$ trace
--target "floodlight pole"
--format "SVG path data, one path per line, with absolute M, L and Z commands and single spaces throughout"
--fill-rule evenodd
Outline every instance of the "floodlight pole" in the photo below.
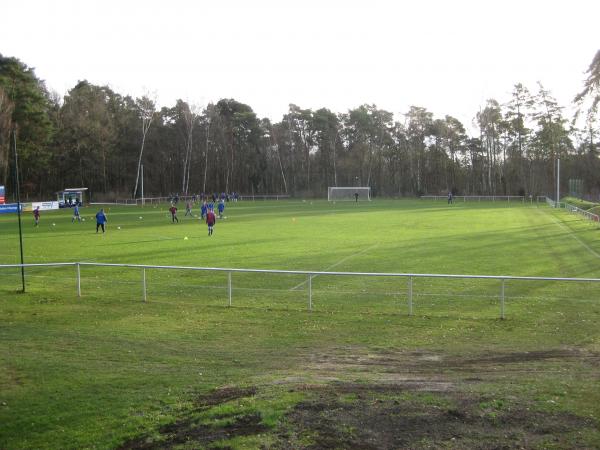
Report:
M 143 167 L 143 163 L 140 168 L 141 170 L 141 194 L 142 206 L 146 205 L 145 204 L 144 197 L 144 180 Z
M 17 147 L 16 138 L 17 129 L 16 124 L 13 130 L 14 153 L 15 173 L 16 194 L 17 200 L 17 210 L 19 230 L 20 253 L 21 267 L 22 289 L 23 294 L 25 291 L 25 285 L 24 264 L 23 247 L 22 232 L 21 213 L 20 190 L 19 172 L 18 163 Z
M 559 190 L 560 170 L 560 158 L 557 158 L 557 168 L 556 187 L 556 207 L 558 208 L 560 207 L 559 202 L 560 197 L 559 196 Z

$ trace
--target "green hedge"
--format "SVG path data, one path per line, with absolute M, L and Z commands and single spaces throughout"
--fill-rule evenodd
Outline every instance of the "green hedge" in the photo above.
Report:
M 600 207 L 600 205 L 597 203 L 587 201 L 573 197 L 563 197 L 562 201 L 578 207 L 585 210 L 588 210 L 597 214 L 598 212 L 593 211 L 592 209 L 598 210 Z

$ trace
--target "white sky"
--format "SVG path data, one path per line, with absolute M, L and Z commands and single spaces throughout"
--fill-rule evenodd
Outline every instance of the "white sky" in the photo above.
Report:
M 63 95 L 83 78 L 97 85 L 107 84 L 123 95 L 139 96 L 154 90 L 161 106 L 172 106 L 178 98 L 199 105 L 229 97 L 250 105 L 258 115 L 279 122 L 291 103 L 314 109 L 325 107 L 339 113 L 368 102 L 399 115 L 412 105 L 426 107 L 438 117 L 449 114 L 459 118 L 468 129 L 473 117 L 488 97 L 507 102 L 514 83 L 521 82 L 534 91 L 539 79 L 565 107 L 581 89 L 584 73 L 600 45 L 600 0 L 563 0 L 559 1 L 373 0 L 210 0 L 119 0 L 23 0 L 4 2 L 1 8 L 0 54 L 16 57 L 36 71 L 36 75 L 47 82 L 47 86 Z

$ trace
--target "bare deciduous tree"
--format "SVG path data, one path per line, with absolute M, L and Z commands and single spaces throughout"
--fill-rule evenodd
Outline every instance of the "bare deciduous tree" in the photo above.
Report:
M 198 111 L 202 109 L 193 104 L 187 103 L 188 107 L 183 110 L 183 117 L 185 126 L 186 142 L 183 170 L 182 192 L 187 194 L 189 189 L 190 171 L 192 161 L 193 143 L 193 135 L 194 129 L 198 116 Z
M 155 114 L 155 100 L 147 95 L 145 95 L 136 101 L 136 106 L 138 107 L 140 116 L 142 121 L 142 139 L 140 151 L 138 159 L 137 172 L 135 186 L 133 196 L 135 198 L 137 194 L 140 174 L 141 163 L 147 134 Z

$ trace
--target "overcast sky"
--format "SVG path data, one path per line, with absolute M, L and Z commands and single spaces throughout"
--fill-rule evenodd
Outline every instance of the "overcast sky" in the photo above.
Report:
M 425 106 L 437 116 L 454 115 L 469 127 L 475 113 L 488 97 L 507 102 L 513 85 L 520 81 L 534 91 L 540 80 L 565 107 L 582 87 L 584 74 L 600 44 L 600 0 L 531 1 L 525 0 L 480 1 L 286 0 L 214 0 L 210 2 L 187 0 L 103 0 L 3 1 L 0 31 L 0 54 L 16 57 L 36 71 L 36 75 L 62 96 L 83 78 L 97 85 L 106 85 L 124 95 L 139 96 L 148 91 L 155 92 L 160 105 L 172 106 L 178 98 L 199 105 L 229 97 L 250 105 L 259 116 L 279 121 L 291 102 L 307 109 L 325 107 L 340 113 L 364 103 L 372 103 L 398 115 L 407 111 L 410 105 Z

